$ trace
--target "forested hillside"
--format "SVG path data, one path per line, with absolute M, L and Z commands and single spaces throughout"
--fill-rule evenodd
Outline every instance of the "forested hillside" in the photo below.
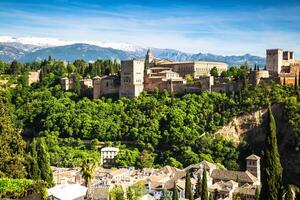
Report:
M 68 167 L 79 166 L 83 159 L 89 157 L 99 161 L 99 148 L 105 145 L 119 146 L 121 151 L 117 158 L 117 163 L 122 166 L 135 166 L 140 168 L 145 167 L 169 165 L 180 167 L 184 167 L 188 165 L 205 159 L 223 166 L 229 169 L 238 169 L 243 167 L 244 157 L 254 152 L 260 154 L 259 149 L 252 148 L 251 143 L 244 141 L 238 144 L 232 140 L 221 136 L 213 135 L 216 131 L 231 121 L 234 117 L 249 113 L 267 106 L 269 102 L 273 104 L 281 103 L 286 107 L 290 117 L 289 124 L 293 127 L 296 134 L 295 141 L 290 147 L 294 151 L 298 150 L 299 142 L 299 89 L 295 87 L 282 86 L 274 83 L 253 87 L 247 85 L 241 93 L 233 94 L 223 94 L 211 92 L 206 92 L 199 94 L 186 94 L 182 96 L 174 96 L 164 92 L 160 94 L 156 93 L 149 95 L 144 93 L 138 98 L 131 100 L 124 98 L 117 100 L 107 98 L 93 100 L 71 91 L 64 92 L 59 84 L 59 78 L 67 73 L 69 69 L 57 68 L 57 61 L 49 60 L 39 64 L 44 72 L 40 83 L 36 83 L 29 87 L 19 77 L 16 81 L 19 85 L 15 88 L 7 88 L 1 91 L 1 96 L 6 107 L 11 108 L 15 122 L 16 128 L 20 129 L 25 141 L 29 144 L 33 138 L 44 138 L 49 150 L 51 161 L 51 165 Z M 80 73 L 87 72 L 74 64 L 72 71 Z M 19 71 L 14 76 L 26 73 Z

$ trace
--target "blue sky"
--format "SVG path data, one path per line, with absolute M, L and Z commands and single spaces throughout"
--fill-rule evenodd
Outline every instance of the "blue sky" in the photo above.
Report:
M 146 47 L 171 48 L 196 53 L 200 52 L 227 55 L 249 53 L 264 56 L 266 48 L 281 48 L 293 50 L 300 56 L 300 0 L 270 1 L 256 0 L 249 1 L 193 0 L 154 1 L 150 0 L 87 0 L 83 1 L 59 0 L 21 0 L 0 0 L 0 35 L 9 35 L 17 37 L 24 36 L 53 37 L 68 40 L 92 40 L 124 42 Z

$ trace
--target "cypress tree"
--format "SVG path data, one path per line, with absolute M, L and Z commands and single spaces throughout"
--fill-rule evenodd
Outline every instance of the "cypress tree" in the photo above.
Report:
M 127 200 L 134 200 L 134 193 L 131 187 L 129 187 L 127 191 L 126 198 L 127 196 Z
M 268 112 L 267 129 L 265 143 L 265 148 L 263 157 L 262 162 L 263 160 L 262 179 L 262 186 L 260 196 L 260 200 L 277 200 L 282 199 L 281 190 L 282 173 L 282 169 L 280 161 L 280 156 L 278 150 L 277 140 L 276 135 L 276 123 L 272 113 L 271 107 L 269 104 Z
M 295 75 L 295 79 L 294 82 L 295 80 L 294 85 L 294 89 L 297 90 L 298 88 L 298 81 L 296 73 Z
M 214 200 L 213 193 L 210 193 L 209 198 L 209 200 Z
M 167 189 L 163 189 L 161 198 L 159 199 L 162 200 L 171 200 L 172 198 L 172 197 L 169 193 Z
M 191 181 L 190 173 L 188 172 L 186 173 L 185 182 L 185 198 L 188 199 L 192 200 L 193 198 L 193 194 L 192 190 Z
M 30 178 L 34 180 L 38 180 L 41 179 L 41 174 L 38 163 L 37 145 L 37 143 L 36 139 L 33 139 L 30 145 L 30 154 L 32 159 L 31 163 Z
M 202 182 L 202 187 L 201 196 L 201 200 L 208 200 L 209 196 L 208 195 L 208 191 L 207 180 L 206 171 L 207 170 L 203 169 Z
M 287 186 L 287 191 L 285 196 L 285 200 L 293 200 L 293 195 L 292 190 L 290 185 Z
M 178 191 L 177 186 L 175 181 L 174 180 L 173 193 L 172 200 L 179 200 Z
M 298 76 L 298 83 L 297 84 L 299 88 L 300 85 L 300 79 L 299 81 L 300 77 L 300 71 L 299 69 Z
M 80 82 L 80 75 L 76 73 L 74 76 L 74 81 L 73 79 L 74 83 L 73 90 L 76 94 L 80 96 L 81 89 Z
M 194 195 L 195 199 L 200 197 L 202 192 L 202 182 L 200 172 L 197 177 L 197 181 L 196 186 L 195 197 Z
M 53 186 L 53 176 L 50 164 L 50 158 L 48 152 L 47 147 L 45 143 L 44 138 L 39 138 L 37 141 L 37 147 L 38 159 L 39 167 L 41 174 L 41 179 L 47 182 L 48 186 Z
M 256 186 L 255 195 L 255 200 L 259 200 L 259 196 L 260 196 L 259 192 L 259 188 L 257 187 Z

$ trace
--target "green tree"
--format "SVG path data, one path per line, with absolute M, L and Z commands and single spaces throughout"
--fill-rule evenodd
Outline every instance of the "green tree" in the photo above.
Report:
M 2 74 L 6 73 L 8 66 L 8 64 L 1 60 L 0 61 L 0 74 Z
M 154 158 L 147 150 L 143 150 L 140 154 L 138 158 L 137 159 L 137 167 L 141 169 L 145 168 L 149 168 L 153 166 Z
M 13 60 L 10 66 L 10 73 L 13 74 L 20 74 L 22 69 L 22 64 L 17 61 L 18 60 Z
M 197 176 L 197 181 L 196 185 L 194 198 L 196 199 L 200 197 L 202 193 L 202 182 L 200 172 Z
M 6 103 L 6 100 L 2 97 L 0 97 L 0 155 L 0 177 L 17 178 L 24 178 L 27 174 L 25 166 L 25 142 L 20 134 L 20 130 L 16 129 L 14 123 L 13 125 L 11 113 L 13 112 L 12 108 L 9 103 Z
M 174 158 L 172 157 L 168 157 L 165 163 L 165 165 L 169 165 L 177 168 L 183 168 L 183 165 L 178 161 Z
M 209 200 L 214 200 L 213 193 L 210 193 L 209 196 Z
M 81 88 L 80 81 L 81 78 L 79 74 L 75 73 L 77 74 L 74 74 L 74 83 L 73 90 L 76 94 L 80 96 L 81 92 Z
M 31 160 L 32 158 L 31 162 L 30 171 L 30 178 L 34 180 L 40 180 L 41 178 L 41 173 L 38 162 L 37 144 L 37 140 L 35 139 L 33 139 L 31 143 L 29 148 L 30 150 Z
M 75 65 L 72 63 L 68 63 L 67 65 L 67 69 L 68 73 L 74 73 L 76 69 Z
M 41 173 L 41 179 L 48 183 L 48 187 L 50 187 L 54 185 L 53 179 L 53 176 L 50 163 L 50 157 L 48 151 L 47 145 L 45 143 L 45 138 L 38 138 L 37 141 L 37 150 L 38 158 L 37 160 L 39 164 L 39 168 Z
M 144 194 L 146 194 L 146 190 L 144 182 L 140 181 L 138 181 L 138 182 L 128 188 L 127 195 L 127 199 L 132 198 L 130 199 L 137 200 L 141 199 Z
M 159 199 L 162 200 L 171 200 L 172 198 L 172 197 L 168 191 L 167 189 L 163 189 L 161 198 Z
M 214 66 L 210 71 L 210 75 L 215 77 L 219 76 L 219 75 L 217 67 Z
M 185 198 L 188 199 L 192 200 L 193 199 L 193 195 L 191 181 L 190 173 L 188 172 L 186 173 L 185 182 Z
M 80 171 L 82 175 L 83 180 L 84 178 L 85 186 L 88 187 L 90 186 L 90 183 L 93 178 L 95 174 L 95 168 L 96 166 L 92 159 L 86 159 L 88 160 L 84 160 L 81 166 L 81 170 Z
M 18 77 L 18 82 L 25 87 L 29 85 L 29 75 L 27 71 L 26 73 L 24 73 Z
M 175 181 L 174 180 L 173 191 L 172 200 L 179 200 L 179 198 L 177 186 Z
M 134 150 L 126 149 L 121 149 L 120 151 L 115 158 L 115 162 L 117 166 L 129 167 L 130 166 L 135 166 L 139 155 L 139 153 L 138 149 L 132 149 Z
M 260 193 L 259 188 L 260 187 L 256 187 L 255 194 L 255 200 L 259 200 Z
M 73 63 L 76 68 L 76 72 L 79 73 L 79 74 L 84 76 L 86 71 L 87 63 L 82 59 L 80 60 L 75 60 Z
M 207 181 L 206 171 L 207 170 L 203 169 L 202 182 L 202 189 L 201 196 L 201 200 L 208 200 L 209 198 L 208 190 Z
M 280 161 L 280 156 L 278 150 L 277 140 L 276 135 L 276 123 L 274 117 L 272 113 L 271 105 L 269 105 L 268 112 L 268 118 L 267 123 L 268 127 L 267 127 L 265 143 L 265 148 L 263 157 L 262 182 L 262 186 L 260 194 L 260 200 L 278 200 L 282 199 L 281 187 L 282 175 L 282 169 Z
M 292 189 L 290 184 L 289 186 L 288 184 L 287 189 L 285 196 L 285 200 L 293 200 L 294 198 L 293 199 L 293 194 Z
M 115 185 L 113 189 L 110 191 L 109 195 L 109 199 L 112 200 L 125 200 L 124 193 L 124 192 L 121 186 L 117 185 Z
M 134 190 L 133 192 L 132 187 L 129 187 L 126 193 L 127 200 L 134 200 L 135 199 L 134 196 Z

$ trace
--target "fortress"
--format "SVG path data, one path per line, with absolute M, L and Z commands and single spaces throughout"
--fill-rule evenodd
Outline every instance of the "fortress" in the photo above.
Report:
M 120 76 L 114 75 L 99 77 L 97 76 L 92 79 L 83 79 L 80 83 L 82 89 L 93 88 L 93 98 L 99 98 L 103 96 L 115 96 L 131 98 L 139 96 L 142 91 L 153 92 L 157 89 L 161 92 L 166 89 L 170 93 L 182 93 L 188 90 L 186 86 L 187 82 L 184 78 L 189 76 L 194 79 L 197 79 L 202 76 L 207 76 L 213 67 L 217 67 L 219 75 L 223 71 L 227 70 L 227 64 L 219 62 L 195 61 L 172 62 L 172 61 L 163 59 L 161 60 L 156 59 L 150 49 L 148 49 L 145 60 L 131 60 L 121 61 L 121 65 Z M 64 90 L 72 90 L 74 86 L 74 76 L 70 75 L 70 78 L 65 77 L 61 78 L 61 85 Z
M 292 85 L 299 84 L 300 62 L 299 60 L 295 60 L 294 56 L 294 52 L 290 51 L 285 51 L 282 49 L 267 49 L 266 52 L 266 66 L 264 70 L 255 70 L 250 72 L 250 79 L 253 84 L 257 84 L 265 82 L 274 81 L 279 83 L 283 85 Z
M 228 93 L 241 91 L 244 86 L 242 80 L 233 80 L 227 77 L 214 77 L 210 75 L 210 71 L 213 67 L 217 68 L 219 74 L 227 70 L 227 64 L 219 62 L 197 61 L 190 61 L 174 62 L 164 59 L 156 59 L 149 48 L 144 60 L 131 60 L 121 61 L 121 69 L 119 75 L 112 75 L 100 77 L 97 76 L 92 79 L 81 79 L 80 84 L 82 91 L 91 89 L 94 99 L 104 96 L 115 96 L 131 98 L 139 96 L 143 90 L 149 93 L 166 90 L 170 93 L 178 93 L 208 91 L 223 92 Z M 274 81 L 283 85 L 299 85 L 300 61 L 294 59 L 294 52 L 290 51 L 284 51 L 281 49 L 268 49 L 266 52 L 266 65 L 265 69 L 261 70 L 257 68 L 250 70 L 249 75 L 250 83 L 253 85 Z M 71 74 L 69 78 L 61 78 L 61 85 L 64 90 L 71 90 L 74 86 L 74 76 Z M 189 85 L 186 79 L 191 79 L 199 83 L 198 85 Z

